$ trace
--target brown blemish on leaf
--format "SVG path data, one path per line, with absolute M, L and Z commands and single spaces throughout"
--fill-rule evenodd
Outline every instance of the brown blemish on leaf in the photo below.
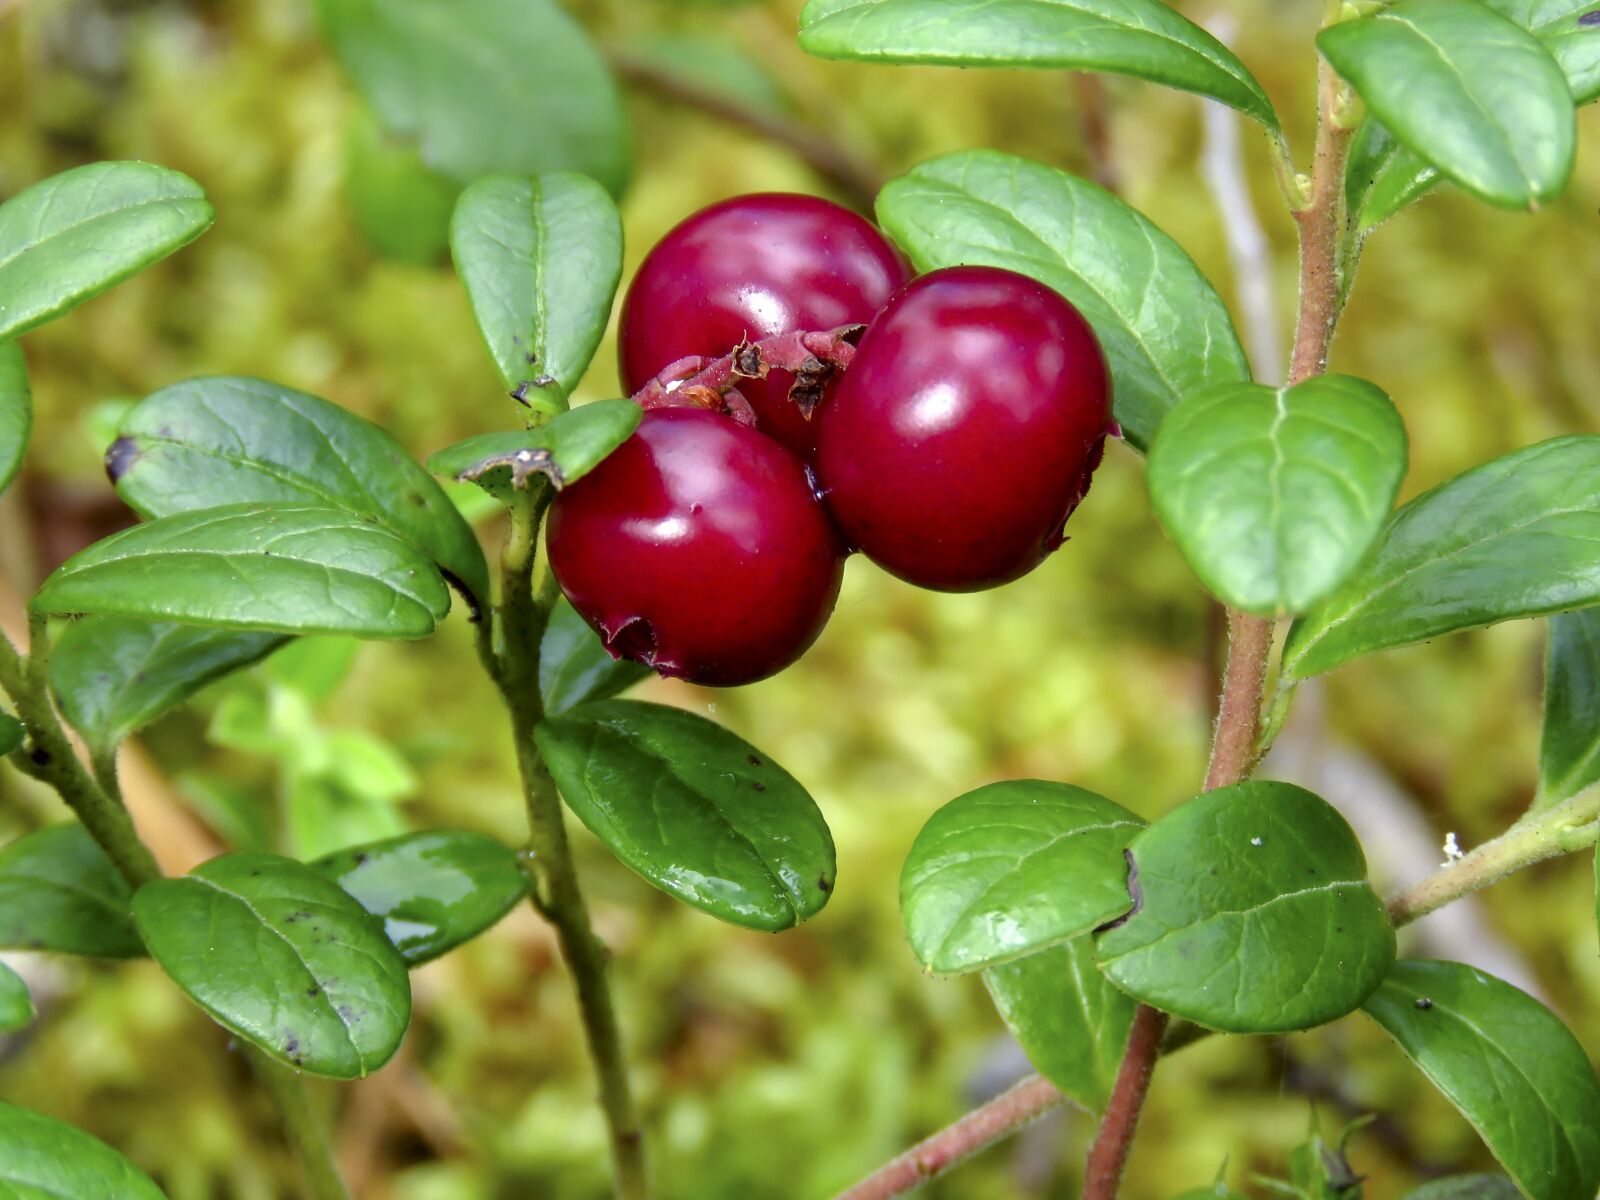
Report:
M 127 437 L 118 437 L 107 450 L 104 460 L 106 473 L 111 483 L 115 485 L 137 461 L 142 454 L 142 449 L 134 439 Z

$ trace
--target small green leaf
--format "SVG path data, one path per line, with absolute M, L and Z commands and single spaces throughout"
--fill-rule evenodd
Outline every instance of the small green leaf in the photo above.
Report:
M 24 1028 L 34 1020 L 36 1012 L 25 981 L 8 965 L 0 962 L 0 1033 L 14 1033 Z
M 346 1079 L 364 1076 L 386 1063 L 402 1041 L 412 1010 L 406 964 L 385 935 L 382 923 L 323 873 L 287 858 L 262 853 L 237 853 L 214 859 L 183 877 L 159 880 L 141 887 L 134 899 L 135 918 L 152 955 L 168 975 L 220 1024 L 287 1064 L 317 1074 Z
M 0 1187 L 11 1200 L 166 1200 L 163 1194 L 152 1181 L 107 1144 L 74 1127 L 22 1108 L 0 1102 Z
M 51 684 L 64 715 L 93 749 L 106 751 L 213 680 L 257 661 L 285 642 L 283 636 L 107 617 L 92 617 L 70 624 L 54 648 L 49 662 Z
M 1329 26 L 1317 38 L 1319 50 L 1399 140 L 1466 190 L 1493 204 L 1530 209 L 1560 193 L 1572 170 L 1576 139 L 1573 97 L 1563 72 L 1537 38 L 1477 0 L 1402 0 L 1370 16 Z
M 46 950 L 93 957 L 124 958 L 143 956 L 144 947 L 130 917 L 130 892 L 117 870 L 84 828 L 75 821 L 42 829 L 18 839 L 0 851 L 0 946 L 7 949 Z
M 421 549 L 483 605 L 489 596 L 488 568 L 477 538 L 439 486 L 391 435 L 373 423 L 323 399 L 276 384 L 248 377 L 210 377 L 185 381 L 152 394 L 130 411 L 121 424 L 121 435 L 107 454 L 107 466 L 120 497 L 144 517 L 165 517 L 181 512 L 252 502 L 319 505 L 342 509 L 387 527 Z
M 1508 1177 L 1500 1175 L 1478 1174 L 1451 1177 L 1433 1181 L 1408 1194 L 1403 1200 L 1522 1200 L 1522 1193 Z
M 451 252 L 483 335 L 507 388 L 521 391 L 530 405 L 559 413 L 587 368 L 605 330 L 622 267 L 622 225 L 616 207 L 604 188 L 583 175 L 553 172 L 533 178 L 497 176 L 477 180 L 461 194 L 450 223 Z
M 197 183 L 177 171 L 141 162 L 100 162 L 72 169 L 39 182 L 0 205 L 0 341 L 8 340 L 49 321 L 192 242 L 211 225 L 215 213 Z
M 1085 789 L 1048 781 L 1018 780 L 988 785 L 954 799 L 936 812 L 919 833 L 902 870 L 900 889 L 903 920 L 912 950 L 927 969 L 943 974 L 968 972 L 1018 958 L 1077 937 L 1129 909 L 1128 868 L 1122 851 L 1146 822 L 1113 802 Z
M 1600 98 L 1600 34 L 1593 23 L 1582 25 L 1582 19 L 1597 7 L 1593 0 L 1482 0 L 1486 5 L 1532 33 L 1555 59 L 1566 77 L 1576 103 L 1586 104 Z
M 0 758 L 10 754 L 24 743 L 26 732 L 24 726 L 15 718 L 0 711 Z
M 613 658 L 605 648 L 601 638 L 563 597 L 553 609 L 541 643 L 540 662 L 540 688 L 546 715 L 558 716 L 581 703 L 611 698 L 651 674 L 647 667 L 629 660 Z
M 1437 169 L 1395 139 L 1392 133 L 1375 118 L 1368 118 L 1358 129 L 1352 140 L 1345 171 L 1346 203 L 1358 233 L 1364 235 L 1403 209 L 1431 189 L 1438 177 Z
M 783 930 L 815 914 L 825 905 L 834 885 L 836 867 L 832 837 L 812 798 L 789 774 L 734 734 L 696 715 L 665 706 L 620 700 L 588 703 L 540 724 L 536 738 L 563 796 L 585 825 L 628 866 L 659 888 L 729 923 L 766 931 Z
M 1213 1029 L 1237 1033 L 1281 1032 L 1311 1028 L 1355 1010 L 1383 979 L 1395 957 L 1395 933 L 1380 899 L 1367 880 L 1365 858 L 1354 834 L 1339 813 L 1313 793 L 1284 782 L 1252 782 L 1204 793 L 1164 816 L 1132 841 L 1130 881 L 1137 905 L 1126 921 L 1098 935 L 1097 958 L 1110 980 L 1144 1002 Z
M 1544 808 L 1569 798 L 1600 781 L 1600 607 L 1555 615 L 1549 620 L 1539 790 L 1534 808 Z
M 417 638 L 430 634 L 449 609 L 449 594 L 437 571 L 420 551 L 391 531 L 349 512 L 313 506 L 245 504 L 178 514 L 134 527 L 77 553 L 50 576 L 29 606 L 36 613 L 105 615 L 284 633 L 337 633 L 376 638 Z
M 818 57 L 894 63 L 966 66 L 1059 68 L 1119 73 L 1208 96 L 1236 108 L 1276 132 L 1279 120 L 1260 84 L 1223 44 L 1159 0 L 811 0 L 801 14 L 800 46 Z
M 5 491 L 21 467 L 31 435 L 32 419 L 31 395 L 26 362 L 22 349 L 16 342 L 0 342 L 0 494 Z
M 1580 435 L 1554 439 L 1514 452 L 1470 470 L 1413 499 L 1393 516 L 1375 551 L 1333 595 L 1294 624 L 1283 650 L 1284 674 L 1291 680 L 1322 673 L 1363 654 L 1416 642 L 1459 630 L 1600 603 L 1600 436 Z
M 1398 963 L 1383 984 L 1365 1004 L 1365 1009 L 1400 1045 L 1417 1066 L 1474 1127 L 1529 1200 L 1567 1200 L 1594 1195 L 1600 1188 L 1600 1085 L 1584 1049 L 1560 1020 L 1534 998 L 1495 977 L 1458 963 L 1417 959 Z
M 440 830 L 406 835 L 337 852 L 312 864 L 335 880 L 369 912 L 383 920 L 386 933 L 409 967 L 426 963 L 489 929 L 528 894 L 528 882 L 515 853 L 491 837 L 476 833 Z
M 1135 1007 L 1133 1000 L 1111 984 L 1095 965 L 1092 938 L 1086 936 L 984 971 L 982 976 L 996 1007 L 1036 1069 L 1071 1099 L 1093 1112 L 1102 1111 L 1108 1100 L 1125 1051 Z
M 616 399 L 583 404 L 531 430 L 477 435 L 439 451 L 428 460 L 428 469 L 438 475 L 475 483 L 507 505 L 515 504 L 517 492 L 526 492 L 530 481 L 538 475 L 560 490 L 588 473 L 631 436 L 643 413 L 632 400 Z
M 601 54 L 581 26 L 551 0 L 320 0 L 315 7 L 334 53 L 391 131 L 416 143 L 424 164 L 463 184 L 492 173 L 538 174 L 558 170 L 578 171 L 598 180 L 615 195 L 629 172 L 628 116 Z
M 1093 184 L 1044 165 L 990 150 L 942 156 L 887 184 L 878 199 L 878 219 L 921 272 L 965 263 L 995 266 L 1029 275 L 1060 292 L 1089 319 L 1106 353 L 1113 377 L 1116 418 L 1133 446 L 1146 449 L 1165 413 L 1185 396 L 1209 384 L 1246 381 L 1250 376 L 1245 356 L 1222 300 L 1181 247 L 1130 206 Z
M 376 252 L 386 258 L 429 268 L 443 261 L 447 247 L 450 216 L 460 190 L 458 185 L 426 167 L 414 146 L 388 134 L 365 105 L 357 105 L 347 129 L 345 143 L 345 191 L 355 222 Z
M 1149 457 L 1147 480 L 1156 512 L 1198 576 L 1226 604 L 1259 614 L 1303 611 L 1337 587 L 1369 551 L 1391 512 L 1406 465 L 1406 435 L 1400 416 L 1386 395 L 1374 385 L 1347 375 L 1315 377 L 1289 389 L 1250 384 L 1222 384 L 1187 397 L 1163 421 Z

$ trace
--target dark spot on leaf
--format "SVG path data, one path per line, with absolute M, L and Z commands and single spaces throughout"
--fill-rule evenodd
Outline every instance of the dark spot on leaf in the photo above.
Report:
M 747 760 L 750 765 L 759 767 L 764 764 L 762 761 L 757 755 L 751 754 L 747 756 Z
M 1415 1006 L 1418 1010 L 1426 1011 L 1431 1009 L 1433 1005 L 1431 998 L 1424 997 L 1416 999 Z
M 285 1055 L 293 1059 L 298 1063 L 299 1042 L 297 1037 L 290 1035 L 286 1040 L 283 1048 Z
M 320 993 L 320 989 L 315 984 L 307 989 L 306 994 L 309 997 L 317 997 Z
M 820 891 L 827 893 L 831 893 L 832 887 L 832 882 L 826 874 L 819 877 L 817 885 Z
M 765 784 L 759 781 L 754 781 L 752 785 L 755 791 L 763 793 L 767 790 Z
M 106 474 L 114 486 L 135 463 L 141 455 L 141 448 L 132 438 L 119 437 L 111 444 L 106 453 L 104 461 Z
M 30 753 L 29 757 L 32 762 L 41 767 L 49 764 L 52 760 L 51 754 L 46 750 L 41 747 L 36 746 Z
M 1142 911 L 1144 898 L 1139 881 L 1137 863 L 1131 851 L 1124 848 L 1123 853 L 1128 869 L 1127 886 L 1132 903 L 1132 907 L 1129 911 L 1097 928 L 1094 932 L 1101 933 L 1120 927 Z
M 1600 9 L 1595 9 L 1586 12 L 1579 16 L 1577 24 L 1581 27 L 1586 27 L 1590 28 L 1600 26 Z
M 354 859 L 355 864 L 359 866 L 366 864 L 370 857 L 367 852 L 363 851 L 355 854 Z

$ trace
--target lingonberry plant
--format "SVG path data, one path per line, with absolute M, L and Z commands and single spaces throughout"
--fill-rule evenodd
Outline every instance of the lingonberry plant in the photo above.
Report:
M 1573 0 L 1405 0 L 1329 5 L 1319 37 L 1318 133 L 1303 174 L 1263 87 L 1227 48 L 1160 1 L 810 0 L 799 39 L 811 54 L 869 61 L 1116 71 L 1214 98 L 1262 126 L 1300 239 L 1300 314 L 1284 386 L 1254 381 L 1222 300 L 1177 243 L 1107 190 L 1049 166 L 981 149 L 933 159 L 881 189 L 874 225 L 805 197 L 747 196 L 691 217 L 649 255 L 623 306 L 624 398 L 568 407 L 608 321 L 622 266 L 616 163 L 598 151 L 590 174 L 483 175 L 455 201 L 449 245 L 490 353 L 526 427 L 472 437 L 418 465 L 387 432 L 325 400 L 256 378 L 198 378 L 156 391 L 127 412 L 105 458 L 112 485 L 144 521 L 71 557 L 33 595 L 24 645 L 0 637 L 0 756 L 57 791 L 76 818 L 0 849 L 0 945 L 107 958 L 148 956 L 238 1044 L 274 1103 L 316 1200 L 347 1195 L 299 1076 L 361 1077 L 389 1061 L 411 1017 L 409 970 L 479 935 L 525 898 L 553 925 L 575 985 L 622 1198 L 649 1195 L 645 1146 L 607 976 L 567 840 L 567 809 L 645 880 L 730 924 L 778 932 L 819 912 L 837 880 L 832 836 L 803 785 L 760 750 L 696 714 L 616 697 L 649 668 L 716 686 L 760 679 L 803 655 L 830 615 L 849 548 L 922 587 L 964 591 L 1016 580 L 1058 548 L 1111 435 L 1145 455 L 1151 505 L 1196 575 L 1228 609 L 1229 652 L 1209 768 L 1194 796 L 1154 822 L 1071 783 L 1017 779 L 956 797 L 921 830 L 899 881 L 910 949 L 931 974 L 977 973 L 1040 1072 L 843 1193 L 857 1200 L 901 1195 L 1065 1100 L 1100 1115 L 1083 1195 L 1114 1197 L 1158 1058 L 1204 1037 L 1304 1030 L 1361 1014 L 1380 1025 L 1480 1134 L 1507 1174 L 1437 1183 L 1414 1196 L 1591 1200 L 1600 1190 L 1600 1085 L 1583 1048 L 1550 1011 L 1513 986 L 1455 962 L 1397 959 L 1395 928 L 1540 859 L 1593 848 L 1600 829 L 1600 436 L 1563 436 L 1478 466 L 1393 510 L 1408 456 L 1399 410 L 1374 383 L 1326 372 L 1333 337 L 1371 231 L 1444 180 L 1492 204 L 1532 210 L 1562 190 L 1573 167 L 1576 106 L 1600 97 L 1600 19 Z M 524 786 L 530 838 L 521 850 L 460 830 L 410 833 L 304 860 L 243 848 L 166 879 L 119 796 L 118 744 L 202 686 L 317 634 L 412 640 L 434 633 L 454 597 L 475 629 L 480 664 L 500 691 Z M 1253 777 L 1302 682 L 1363 656 L 1495 621 L 1551 616 L 1539 795 L 1505 833 L 1385 902 L 1368 881 L 1362 846 L 1337 810 L 1305 788 Z M 17 475 L 32 424 L 26 363 L 16 339 L 202 235 L 213 212 L 194 181 L 157 165 L 113 161 L 49 178 L 0 206 L 0 490 Z M 110 1147 L 51 1118 L 0 1104 L 0 1181 L 22 1196 L 157 1198 L 157 1187 Z M 1314 1134 L 1274 1190 L 1310 1199 L 1358 1193 L 1344 1150 Z M 475 483 L 505 511 L 496 565 L 431 474 Z M 442 162 L 473 176 L 472 139 L 425 114 L 412 122 Z M 26 990 L 0 971 L 0 1028 L 29 1020 Z M 350 5 L 330 4 L 330 36 L 356 39 Z M 378 87 L 390 108 L 410 113 L 416 94 Z

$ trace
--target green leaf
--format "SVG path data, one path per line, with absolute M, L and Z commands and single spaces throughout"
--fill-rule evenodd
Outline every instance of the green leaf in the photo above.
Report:
M 1134 1001 L 1111 984 L 1095 965 L 1092 938 L 1085 937 L 984 971 L 982 976 L 996 1007 L 1036 1069 L 1071 1099 L 1093 1112 L 1102 1111 L 1110 1095 L 1127 1043 L 1135 1006 Z
M 974 151 L 939 157 L 888 183 L 878 198 L 878 218 L 920 272 L 967 263 L 995 266 L 1030 275 L 1066 296 L 1091 323 L 1105 351 L 1113 376 L 1116 418 L 1133 446 L 1147 448 L 1164 414 L 1183 397 L 1209 384 L 1247 381 L 1250 369 L 1222 300 L 1181 247 L 1132 208 L 1094 184 L 1040 164 L 994 151 Z
M 1540 41 L 1562 69 L 1577 104 L 1586 104 L 1600 98 L 1600 35 L 1593 24 L 1581 25 L 1582 18 L 1597 8 L 1593 0 L 1482 0 L 1486 5 L 1530 32 Z
M 25 981 L 8 965 L 0 962 L 0 1033 L 14 1033 L 24 1028 L 34 1020 L 36 1012 Z
M 580 25 L 549 0 L 320 0 L 316 10 L 335 54 L 391 131 L 416 143 L 424 163 L 461 183 L 498 172 L 532 175 L 559 170 L 577 171 L 599 180 L 612 193 L 619 191 L 628 173 L 629 136 L 626 112 L 602 57 Z
M 443 260 L 447 248 L 450 216 L 460 190 L 458 185 L 433 171 L 422 162 L 415 147 L 390 135 L 364 105 L 358 105 L 347 130 L 345 149 L 345 193 L 357 225 L 373 248 L 386 258 L 429 268 Z
M 1290 680 L 1320 674 L 1363 654 L 1421 641 L 1458 630 L 1600 603 L 1600 436 L 1579 435 L 1542 442 L 1478 466 L 1413 499 L 1394 515 L 1375 552 L 1333 595 L 1294 625 L 1284 646 L 1284 673 Z
M 1456 962 L 1420 960 L 1400 962 L 1364 1008 L 1400 1045 L 1417 1066 L 1474 1127 L 1529 1200 L 1567 1200 L 1594 1195 L 1600 1188 L 1600 1085 L 1584 1049 L 1560 1020 L 1536 1000 L 1501 980 Z
M 31 394 L 25 358 L 20 346 L 14 342 L 0 342 L 0 494 L 5 491 L 21 467 L 30 438 L 32 422 Z
M 51 684 L 64 715 L 94 750 L 106 751 L 146 724 L 181 703 L 211 681 L 257 661 L 286 641 L 281 635 L 226 630 L 107 617 L 90 617 L 69 626 L 53 649 L 49 664 Z
M 130 917 L 130 893 L 120 874 L 84 828 L 75 821 L 38 830 L 19 839 L 0 850 L 0 946 L 7 949 L 44 950 L 94 957 L 123 958 L 143 956 L 144 947 Z
M 811 0 L 801 14 L 800 45 L 818 57 L 895 63 L 967 66 L 1060 68 L 1119 73 L 1211 97 L 1250 116 L 1276 132 L 1278 119 L 1261 85 L 1224 45 L 1159 0 Z
M 411 995 L 405 962 L 384 934 L 382 924 L 321 871 L 277 855 L 238 852 L 209 861 L 183 877 L 159 880 L 142 887 L 134 897 L 134 915 L 150 952 L 166 973 L 220 1024 L 286 1064 L 320 1075 L 346 1079 L 364 1076 L 382 1066 L 399 1047 L 411 1014 Z
M 1018 780 L 991 784 L 956 798 L 937 811 L 918 834 L 902 870 L 900 889 L 903 920 L 912 950 L 927 969 L 940 974 L 963 973 L 999 964 L 1072 939 L 1127 911 L 1129 904 L 1124 848 L 1146 822 L 1098 793 L 1050 781 Z
M 604 188 L 583 175 L 553 172 L 535 178 L 498 176 L 477 180 L 461 194 L 449 226 L 452 254 L 482 333 L 507 388 L 521 391 L 529 404 L 559 413 L 587 368 L 605 330 L 622 267 L 622 225 L 616 207 Z
M 1556 615 L 1549 619 L 1539 790 L 1534 806 L 1541 809 L 1569 798 L 1600 781 L 1600 607 Z
M 623 77 L 633 83 L 644 73 L 647 79 L 662 78 L 676 81 L 690 95 L 706 95 L 715 97 L 740 111 L 766 118 L 786 119 L 792 117 L 795 105 L 762 58 L 752 55 L 737 38 L 709 30 L 646 29 L 625 38 L 611 53 Z
M 152 1181 L 107 1144 L 74 1127 L 23 1108 L 0 1102 L 0 1187 L 10 1200 L 166 1200 Z
M 1358 129 L 1352 140 L 1345 171 L 1346 204 L 1358 234 L 1366 234 L 1413 202 L 1432 188 L 1438 177 L 1437 169 L 1395 139 L 1392 133 L 1375 118 L 1368 118 Z
M 249 502 L 321 505 L 345 510 L 388 527 L 427 553 L 483 606 L 489 595 L 488 567 L 476 536 L 430 475 L 383 428 L 323 399 L 265 381 L 242 376 L 191 379 L 151 394 L 123 419 L 120 437 L 107 454 L 107 466 L 120 497 L 143 516 L 153 517 Z
M 490 928 L 528 893 L 528 881 L 514 852 L 486 835 L 457 831 L 428 831 L 347 849 L 323 858 L 312 864 L 334 879 L 369 912 L 383 920 L 386 933 L 409 967 L 430 961 Z
M 630 400 L 616 399 L 583 404 L 531 430 L 477 435 L 435 453 L 428 461 L 428 470 L 442 476 L 475 483 L 507 505 L 516 504 L 517 493 L 527 491 L 530 480 L 541 476 L 559 490 L 583 477 L 630 437 L 643 415 L 639 405 Z
M 1451 1177 L 1433 1181 L 1406 1195 L 1405 1200 L 1521 1200 L 1523 1194 L 1508 1177 L 1500 1175 L 1478 1174 Z
M 24 743 L 26 732 L 23 726 L 16 718 L 4 713 L 0 713 L 0 758 L 10 754 Z
M 211 225 L 215 213 L 197 183 L 177 171 L 141 162 L 100 162 L 72 169 L 39 182 L 0 205 L 0 343 L 50 321 L 192 242 Z
M 36 613 L 106 615 L 285 633 L 337 633 L 376 638 L 415 638 L 429 635 L 450 606 L 447 588 L 431 563 L 401 536 L 350 512 L 316 506 L 243 504 L 178 514 L 134 527 L 77 553 L 50 576 L 29 606 Z
M 1400 141 L 1470 193 L 1504 207 L 1532 208 L 1560 193 L 1571 173 L 1577 139 L 1572 93 L 1560 68 L 1537 38 L 1477 0 L 1402 0 L 1368 17 L 1341 22 L 1323 30 L 1316 42 L 1324 56 Z
M 584 702 L 611 698 L 650 675 L 649 669 L 641 664 L 611 657 L 600 637 L 563 597 L 553 609 L 541 643 L 540 662 L 540 688 L 546 715 L 557 716 Z
M 766 931 L 783 930 L 815 914 L 827 903 L 837 872 L 831 835 L 812 798 L 792 776 L 729 731 L 699 716 L 666 706 L 611 699 L 583 705 L 541 723 L 535 736 L 562 794 L 583 823 L 629 867 L 666 892 L 729 923 Z
M 1395 957 L 1395 934 L 1382 902 L 1366 878 L 1366 863 L 1357 839 L 1339 813 L 1314 794 L 1285 782 L 1251 782 L 1204 793 L 1164 816 L 1132 841 L 1130 878 L 1137 905 L 1127 920 L 1097 937 L 1098 963 L 1114 983 L 1144 1002 L 1213 1029 L 1239 1034 L 1310 1029 L 1354 1010 L 1383 979 Z
M 1367 554 L 1389 517 L 1407 462 L 1404 424 L 1388 397 L 1374 385 L 1349 376 L 1328 375 L 1286 389 L 1254 384 L 1222 384 L 1187 397 L 1164 419 L 1149 456 L 1147 482 L 1157 514 L 1198 576 L 1226 604 L 1260 614 L 1303 611 L 1337 587 Z

